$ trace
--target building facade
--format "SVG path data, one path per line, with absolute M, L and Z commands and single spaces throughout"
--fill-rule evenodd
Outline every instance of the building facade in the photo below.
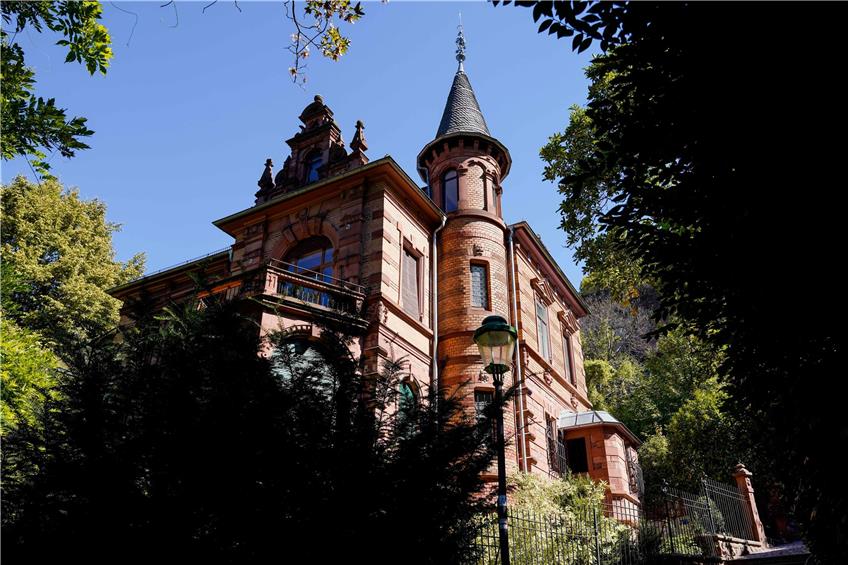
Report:
M 421 186 L 389 156 L 370 162 L 362 122 L 358 122 L 348 149 L 330 108 L 319 95 L 300 113 L 301 129 L 286 142 L 291 152 L 277 173 L 271 159 L 266 161 L 253 206 L 212 223 L 233 238 L 231 247 L 112 289 L 112 294 L 128 304 L 143 297 L 163 305 L 195 295 L 197 273 L 201 273 L 209 292 L 244 301 L 264 332 L 280 329 L 299 341 L 317 338 L 321 321 L 343 318 L 364 332 L 353 352 L 363 357 L 365 374 L 377 374 L 382 359 L 403 360 L 408 365 L 403 394 L 419 399 L 429 386 L 450 393 L 458 389 L 469 413 L 492 401 L 495 388 L 483 368 L 472 334 L 486 316 L 500 314 L 516 327 L 519 335 L 513 370 L 507 374 L 505 385 L 517 384 L 517 394 L 505 414 L 508 464 L 512 469 L 557 476 L 569 470 L 609 482 L 609 498 L 639 505 L 641 480 L 636 454 L 638 439 L 608 413 L 593 411 L 587 395 L 578 321 L 588 313 L 584 302 L 527 222 L 505 223 L 501 199 L 512 161 L 508 150 L 489 130 L 463 66 L 464 56 L 460 37 L 459 64 L 436 135 L 417 156 Z

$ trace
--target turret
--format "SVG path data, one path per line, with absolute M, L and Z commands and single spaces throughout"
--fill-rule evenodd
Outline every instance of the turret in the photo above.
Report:
M 507 227 L 502 219 L 501 202 L 501 183 L 508 173 L 511 163 L 509 152 L 490 132 L 464 68 L 465 41 L 461 29 L 457 41 L 457 59 L 459 63 L 435 137 L 418 155 L 419 170 L 431 189 L 431 199 L 448 214 L 445 225 L 438 237 L 438 356 L 441 367 L 438 385 L 448 395 L 461 385 L 471 383 L 473 389 L 461 395 L 477 404 L 491 398 L 493 387 L 490 379 L 484 379 L 481 360 L 472 336 L 485 317 L 495 314 L 510 320 L 508 267 L 505 240 Z M 508 409 L 504 416 L 508 436 L 513 426 L 513 415 Z

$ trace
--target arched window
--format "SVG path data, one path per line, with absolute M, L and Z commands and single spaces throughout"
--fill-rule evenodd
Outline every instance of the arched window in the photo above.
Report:
M 399 386 L 399 409 L 401 413 L 408 415 L 415 411 L 417 404 L 417 396 L 413 387 L 409 382 L 402 382 Z
M 334 273 L 333 268 L 333 254 L 334 250 L 330 240 L 322 236 L 314 236 L 300 242 L 286 254 L 283 260 L 289 264 L 288 271 L 304 274 L 326 282 L 331 282 Z
M 311 183 L 319 180 L 319 173 L 318 169 L 322 166 L 323 162 L 321 154 L 322 153 L 316 152 L 311 154 L 306 161 L 306 183 Z
M 397 424 L 404 427 L 410 424 L 413 420 L 418 407 L 418 396 L 416 392 L 415 385 L 409 381 L 404 381 L 399 384 L 398 391 L 398 403 Z
M 302 336 L 295 336 L 283 340 L 275 346 L 271 354 L 272 370 L 275 375 L 285 380 L 289 380 L 297 376 L 312 375 L 316 372 L 330 374 L 330 370 L 324 371 L 323 369 L 328 366 L 326 351 L 320 342 L 310 337 Z
M 442 177 L 442 201 L 444 212 L 451 212 L 458 209 L 458 176 L 456 170 L 452 169 L 444 173 Z

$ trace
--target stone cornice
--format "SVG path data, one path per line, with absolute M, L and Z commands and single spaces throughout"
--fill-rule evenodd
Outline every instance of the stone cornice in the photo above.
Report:
M 412 180 L 389 155 L 362 166 L 333 177 L 326 178 L 302 188 L 280 195 L 268 201 L 214 221 L 213 225 L 233 236 L 238 228 L 242 227 L 243 223 L 252 221 L 253 215 L 264 214 L 269 216 L 284 213 L 288 210 L 303 208 L 307 203 L 324 200 L 342 190 L 349 189 L 361 184 L 365 180 L 370 180 L 382 173 L 394 181 L 393 186 L 403 192 L 432 222 L 434 226 L 439 224 L 444 214 Z

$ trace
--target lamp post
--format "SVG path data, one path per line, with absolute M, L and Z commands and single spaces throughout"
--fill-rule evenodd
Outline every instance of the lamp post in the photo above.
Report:
M 484 364 L 484 370 L 492 375 L 495 387 L 495 404 L 500 407 L 502 400 L 502 387 L 505 373 L 509 370 L 513 355 L 518 332 L 502 316 L 488 316 L 483 321 L 482 325 L 474 332 L 474 340 L 478 347 Z M 506 480 L 503 416 L 502 410 L 498 409 L 497 417 L 498 490 L 498 505 L 499 545 L 503 565 L 509 565 L 509 545 L 507 531 Z

